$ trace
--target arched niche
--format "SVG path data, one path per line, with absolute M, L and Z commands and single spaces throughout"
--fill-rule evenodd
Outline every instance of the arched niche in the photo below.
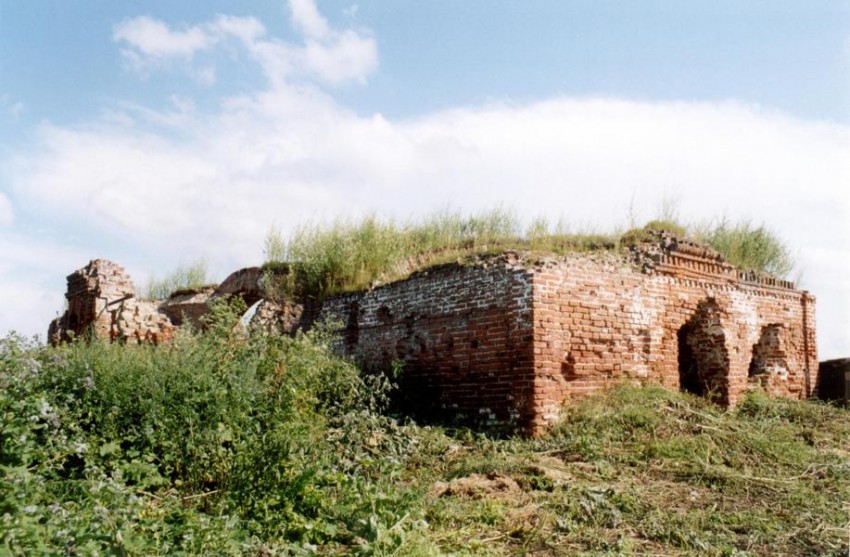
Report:
M 748 378 L 751 383 L 756 383 L 769 390 L 772 383 L 788 380 L 788 364 L 784 341 L 785 329 L 781 324 L 769 324 L 762 328 L 758 342 L 753 345 L 751 361 L 749 367 Z

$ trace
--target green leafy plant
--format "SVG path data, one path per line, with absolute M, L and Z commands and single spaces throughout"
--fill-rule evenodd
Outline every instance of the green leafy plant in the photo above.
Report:
M 225 301 L 213 303 L 205 334 L 180 333 L 168 346 L 126 346 L 95 341 L 75 343 L 54 349 L 9 336 L 0 343 L 0 547 L 13 556 L 36 553 L 145 555 L 154 554 L 219 555 L 315 552 L 353 545 L 394 551 L 418 525 L 417 497 L 389 485 L 414 447 L 413 431 L 380 414 L 390 383 L 362 377 L 351 363 L 333 354 L 333 338 L 321 331 L 297 337 L 249 336 L 237 325 L 245 304 Z
M 155 347 L 83 342 L 52 348 L 12 335 L 0 340 L 0 553 L 7 555 L 445 555 L 587 554 L 742 555 L 837 555 L 846 550 L 846 501 L 850 499 L 850 469 L 846 461 L 846 440 L 850 434 L 850 411 L 820 403 L 772 399 L 754 392 L 729 412 L 693 396 L 657 388 L 616 387 L 565 407 L 562 421 L 540 438 L 497 438 L 465 430 L 450 431 L 401 422 L 385 414 L 393 374 L 364 375 L 333 352 L 334 337 L 322 331 L 296 337 L 249 336 L 237 325 L 242 306 L 224 301 L 215 304 L 205 334 L 179 334 L 170 345 Z

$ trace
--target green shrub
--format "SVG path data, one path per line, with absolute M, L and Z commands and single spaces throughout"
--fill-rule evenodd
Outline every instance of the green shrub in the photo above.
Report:
M 645 230 L 663 230 L 672 232 L 680 237 L 686 237 L 689 235 L 687 227 L 676 221 L 672 220 L 651 220 L 642 228 Z
M 334 355 L 332 337 L 320 331 L 298 337 L 246 336 L 236 325 L 243 306 L 216 303 L 205 335 L 180 334 L 167 346 L 158 347 L 79 342 L 53 350 L 12 337 L 0 341 L 0 546 L 3 554 L 148 554 L 223 555 L 331 551 L 354 544 L 368 552 L 397 547 L 418 527 L 416 495 L 389 485 L 414 447 L 413 431 L 380 414 L 391 386 L 380 376 L 363 377 L 351 363 Z
M 0 341 L 0 555 L 472 555 L 562 554 L 837 555 L 846 550 L 846 502 L 850 496 L 846 441 L 850 433 L 850 412 L 810 401 L 775 400 L 758 393 L 749 394 L 735 410 L 725 410 L 697 397 L 658 388 L 618 387 L 569 405 L 559 426 L 540 438 L 494 438 L 462 429 L 449 436 L 441 429 L 402 425 L 382 414 L 391 385 L 386 375 L 361 375 L 349 362 L 332 355 L 333 338 L 322 331 L 296 338 L 248 337 L 234 325 L 243 307 L 216 304 L 205 335 L 180 335 L 169 346 L 149 347 L 81 343 L 51 349 L 12 335 Z

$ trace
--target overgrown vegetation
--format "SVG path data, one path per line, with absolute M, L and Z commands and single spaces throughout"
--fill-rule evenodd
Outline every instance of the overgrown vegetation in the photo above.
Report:
M 766 273 L 779 277 L 789 276 L 794 267 L 793 258 L 788 250 L 772 232 L 763 226 L 756 226 L 748 221 L 732 223 L 722 218 L 716 225 L 696 228 L 693 233 L 698 238 L 703 240 L 725 256 L 727 260 L 740 268 Z
M 0 551 L 9 555 L 522 555 L 845 555 L 850 474 L 850 412 L 818 403 L 771 399 L 753 393 L 734 411 L 725 412 L 699 398 L 654 388 L 620 387 L 568 408 L 562 423 L 543 439 L 493 439 L 484 435 L 403 424 L 381 413 L 389 386 L 382 376 L 362 377 L 350 363 L 332 355 L 325 332 L 291 338 L 246 335 L 233 326 L 241 308 L 217 305 L 205 336 L 183 334 L 166 347 L 146 347 L 77 343 L 54 350 L 13 336 L 0 340 Z
M 778 237 L 763 226 L 756 227 L 747 222 L 732 224 L 723 219 L 717 223 L 688 226 L 676 221 L 676 212 L 667 206 L 663 212 L 664 218 L 651 221 L 642 228 L 603 234 L 592 232 L 571 232 L 563 222 L 553 225 L 544 218 L 536 218 L 524 231 L 518 216 L 501 208 L 468 217 L 454 211 L 443 211 L 417 222 L 398 223 L 371 216 L 357 221 L 338 220 L 327 226 L 308 224 L 298 227 L 287 240 L 283 238 L 279 229 L 272 227 L 265 240 L 266 265 L 270 270 L 285 263 L 289 271 L 287 279 L 278 286 L 319 298 L 329 293 L 361 289 L 405 277 L 414 270 L 475 255 L 514 250 L 559 254 L 602 250 L 615 251 L 625 249 L 635 240 L 647 237 L 645 230 L 668 230 L 684 237 L 690 236 L 710 244 L 739 268 L 785 276 L 793 267 L 792 258 Z
M 183 334 L 163 348 L 80 342 L 54 350 L 31 344 L 13 336 L 0 342 L 0 553 L 11 555 L 53 554 L 74 555 L 259 555 L 331 553 L 349 549 L 377 555 L 418 527 L 412 494 L 396 482 L 415 440 L 409 430 L 378 414 L 388 387 L 380 378 L 363 379 L 350 363 L 331 355 L 327 334 L 316 333 L 296 338 L 245 335 L 233 327 L 244 308 L 216 304 L 206 335 Z
M 174 293 L 183 290 L 199 289 L 210 285 L 207 263 L 205 259 L 200 259 L 188 265 L 182 264 L 161 279 L 151 276 L 145 290 L 145 297 L 149 299 L 165 299 Z

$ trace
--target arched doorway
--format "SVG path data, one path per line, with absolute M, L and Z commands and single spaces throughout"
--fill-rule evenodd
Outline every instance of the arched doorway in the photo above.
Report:
M 695 313 L 677 332 L 680 390 L 700 396 L 705 396 L 723 404 L 728 402 L 728 378 L 730 363 L 726 343 L 726 334 L 721 322 L 722 312 L 714 300 L 709 299 L 700 303 Z
M 679 382 L 681 390 L 699 396 L 704 396 L 702 381 L 701 382 L 696 359 L 688 339 L 694 329 L 690 323 L 686 323 L 678 332 L 678 352 Z

